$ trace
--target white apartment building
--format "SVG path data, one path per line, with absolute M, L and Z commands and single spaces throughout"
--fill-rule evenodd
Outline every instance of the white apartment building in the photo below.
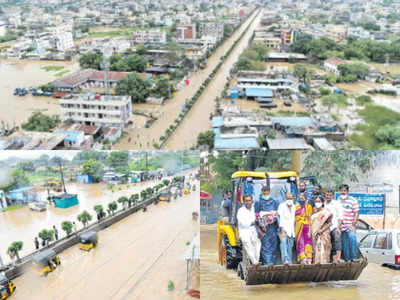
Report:
M 348 27 L 347 32 L 347 36 L 354 36 L 361 39 L 369 39 L 372 37 L 369 31 L 359 26 L 357 27 Z
M 142 31 L 138 31 L 134 32 L 134 35 L 133 40 L 135 44 L 165 44 L 166 42 L 166 33 L 165 31 L 157 30 L 151 30 L 145 31 L 147 30 L 140 30 Z
M 200 28 L 199 29 L 201 38 L 208 37 L 212 38 L 216 41 L 218 41 L 222 39 L 224 34 L 224 27 L 222 23 L 212 22 L 205 22 L 200 24 Z
M 60 99 L 61 115 L 62 120 L 72 119 L 74 122 L 85 125 L 110 126 L 123 128 L 130 120 L 132 112 L 131 96 L 100 95 L 90 93 L 87 94 L 74 94 L 68 99 L 64 98 Z

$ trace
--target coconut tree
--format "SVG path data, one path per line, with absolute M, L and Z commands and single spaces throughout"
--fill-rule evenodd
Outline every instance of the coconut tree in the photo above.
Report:
M 61 229 L 65 231 L 67 236 L 68 236 L 72 233 L 73 227 L 73 226 L 72 222 L 68 221 L 63 221 L 61 224 Z
M 163 186 L 168 186 L 170 182 L 170 180 L 166 179 L 165 179 L 161 182 L 165 185 Z
M 96 212 L 98 220 L 101 220 L 105 215 L 103 205 L 98 204 L 100 205 L 95 205 L 93 208 Z
M 132 203 L 134 206 L 139 198 L 139 195 L 137 194 L 133 194 L 129 197 L 128 202 L 129 207 L 131 207 Z
M 8 247 L 7 252 L 7 253 L 10 257 L 12 260 L 15 256 L 16 257 L 18 262 L 19 260 L 20 262 L 19 251 L 21 251 L 23 247 L 23 242 L 21 241 L 15 241 Z
M 141 199 L 145 199 L 147 195 L 147 191 L 146 190 L 142 190 L 140 193 Z
M 43 229 L 39 232 L 38 236 L 41 240 L 42 238 L 42 245 L 44 246 L 49 244 L 49 242 L 54 240 L 54 230 L 50 229 L 51 230 Z
M 91 214 L 89 214 L 85 209 L 82 213 L 77 216 L 78 221 L 80 221 L 83 225 L 85 227 L 87 226 L 88 222 L 92 220 L 92 218 Z

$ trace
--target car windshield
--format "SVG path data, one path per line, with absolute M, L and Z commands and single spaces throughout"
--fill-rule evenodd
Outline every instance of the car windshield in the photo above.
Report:
M 279 203 L 283 202 L 286 198 L 286 194 L 289 192 L 295 196 L 296 198 L 296 186 L 295 182 L 290 182 L 289 183 L 288 178 L 283 178 L 279 179 L 271 178 L 270 181 L 271 192 L 271 196 L 275 199 L 279 201 Z

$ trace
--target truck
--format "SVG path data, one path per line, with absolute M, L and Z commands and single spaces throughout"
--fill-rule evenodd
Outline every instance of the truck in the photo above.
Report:
M 301 264 L 285 265 L 278 258 L 278 264 L 270 266 L 256 265 L 250 264 L 247 254 L 241 243 L 238 230 L 237 212 L 243 202 L 243 197 L 242 193 L 248 176 L 253 179 L 254 184 L 266 185 L 270 188 L 272 197 L 280 202 L 284 201 L 285 194 L 289 192 L 295 196 L 297 195 L 297 186 L 298 176 L 296 171 L 267 172 L 239 171 L 232 174 L 232 189 L 233 193 L 232 204 L 230 208 L 228 217 L 220 219 L 217 224 L 218 263 L 224 266 L 228 269 L 236 269 L 239 277 L 248 285 L 271 284 L 282 284 L 298 282 L 315 282 L 349 280 L 356 280 L 368 263 L 367 257 L 366 259 L 359 250 L 360 261 L 356 262 L 317 264 L 305 265 Z

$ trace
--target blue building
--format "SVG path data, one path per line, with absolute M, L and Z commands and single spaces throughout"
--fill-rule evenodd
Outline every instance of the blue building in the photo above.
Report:
M 95 181 L 92 176 L 91 176 L 87 174 L 79 174 L 76 176 L 76 180 L 81 183 L 94 183 Z
M 21 188 L 13 190 L 9 192 L 10 197 L 13 202 L 27 203 L 35 201 L 39 198 L 38 197 L 36 193 L 33 189 L 33 187 L 23 187 L 25 188 Z

